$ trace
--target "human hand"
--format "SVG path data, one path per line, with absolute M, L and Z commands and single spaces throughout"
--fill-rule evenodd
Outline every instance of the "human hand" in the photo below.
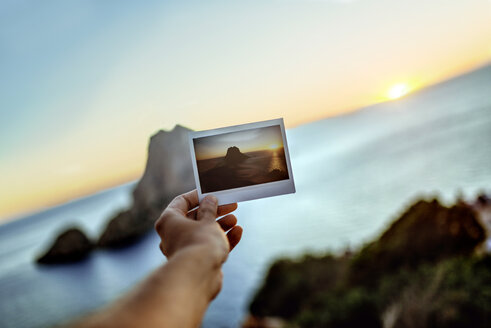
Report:
M 217 206 L 216 197 L 208 196 L 199 204 L 196 190 L 176 197 L 168 206 L 157 221 L 155 227 L 162 240 L 159 247 L 169 260 L 161 266 L 130 293 L 108 308 L 79 322 L 76 326 L 81 328 L 108 327 L 198 327 L 211 300 L 215 298 L 221 289 L 223 278 L 221 267 L 231 249 L 241 240 L 242 228 L 238 226 L 236 217 L 230 213 L 237 208 L 237 204 Z
M 199 205 L 197 190 L 193 191 L 177 196 L 167 207 L 155 224 L 155 228 L 161 238 L 160 249 L 169 260 L 173 255 L 179 251 L 187 248 L 196 246 L 203 247 L 215 257 L 213 258 L 221 264 L 225 261 L 230 251 L 237 245 L 241 238 L 242 232 L 242 228 L 237 225 L 237 218 L 232 214 L 228 214 L 234 211 L 237 207 L 236 203 L 227 205 L 217 206 L 217 199 L 213 196 L 206 196 Z M 218 220 L 215 219 L 220 216 L 224 216 Z

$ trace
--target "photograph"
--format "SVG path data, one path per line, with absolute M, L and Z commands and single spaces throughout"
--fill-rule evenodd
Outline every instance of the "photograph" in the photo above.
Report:
M 285 144 L 282 120 L 272 120 L 263 122 L 253 123 L 226 128 L 198 132 L 199 136 L 192 132 L 191 145 L 198 179 L 197 183 L 202 194 L 223 192 L 228 191 L 232 193 L 238 188 L 254 186 L 252 193 L 257 193 L 259 186 L 275 182 L 286 181 L 285 187 L 293 183 L 291 177 L 288 153 Z M 275 190 L 272 195 L 289 192 L 281 189 Z M 249 195 L 249 199 L 264 197 L 256 195 Z

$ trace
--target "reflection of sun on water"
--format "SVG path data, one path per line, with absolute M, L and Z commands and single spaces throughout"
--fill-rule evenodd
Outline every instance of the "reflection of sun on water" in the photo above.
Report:
M 284 170 L 282 162 L 276 151 L 275 152 L 274 150 L 273 155 L 269 164 L 268 171 L 270 172 L 274 170 L 274 169 L 283 170 Z
M 268 168 L 268 172 L 270 172 L 276 169 L 284 171 L 285 169 L 281 159 L 279 155 L 279 150 L 282 146 L 278 143 L 273 143 L 268 146 L 268 147 L 271 153 L 272 158 L 271 159 Z

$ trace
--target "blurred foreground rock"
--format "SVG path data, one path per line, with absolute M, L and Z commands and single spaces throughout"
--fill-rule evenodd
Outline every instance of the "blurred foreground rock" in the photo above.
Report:
M 433 262 L 454 256 L 471 254 L 486 238 L 484 227 L 480 224 L 477 214 L 468 204 L 457 204 L 449 208 L 442 205 L 435 199 L 431 201 L 420 200 L 411 206 L 382 234 L 378 240 L 367 245 L 353 258 L 350 278 L 353 283 L 376 283 L 378 277 L 384 274 L 403 269 L 413 268 L 423 262 Z
M 421 327 L 491 327 L 491 254 L 479 252 L 488 232 L 482 224 L 484 213 L 491 211 L 491 203 L 488 197 L 481 195 L 474 203 L 459 202 L 451 207 L 442 206 L 437 200 L 427 201 L 421 200 L 414 203 L 376 240 L 355 252 L 342 255 L 306 256 L 298 260 L 286 259 L 278 260 L 271 266 L 263 284 L 250 304 L 251 317 L 260 322 L 261 318 L 278 317 L 287 320 L 289 327 L 400 327 L 404 328 Z
M 152 228 L 154 220 L 151 216 L 144 213 L 139 215 L 137 209 L 130 209 L 121 212 L 111 219 L 105 228 L 97 243 L 97 247 L 112 248 L 123 247 L 129 245 L 137 240 Z
M 151 229 L 163 210 L 174 197 L 184 192 L 189 191 L 195 188 L 195 184 L 189 147 L 188 134 L 189 130 L 177 124 L 171 132 L 161 130 L 150 139 L 146 167 L 142 177 L 133 191 L 133 203 L 132 207 L 119 213 L 111 219 L 98 240 L 98 246 L 108 248 L 125 246 L 137 240 Z
M 78 261 L 86 257 L 93 248 L 93 244 L 81 230 L 77 228 L 70 228 L 59 235 L 49 249 L 41 256 L 37 260 L 37 262 L 42 264 L 63 263 Z
M 151 137 L 148 149 L 148 155 L 145 172 L 133 191 L 133 202 L 131 207 L 120 212 L 110 218 L 105 228 L 97 242 L 97 247 L 112 248 L 127 246 L 136 241 L 153 228 L 154 223 L 168 203 L 177 195 L 195 188 L 195 184 L 189 147 L 188 136 L 189 129 L 176 125 L 172 131 L 160 131 Z M 75 243 L 79 240 L 72 238 L 67 239 L 63 238 L 63 253 L 65 257 L 78 258 L 78 250 Z M 56 257 L 50 256 L 50 261 L 45 263 L 64 262 L 63 257 Z M 61 234 L 57 240 L 65 235 Z M 92 249 L 88 248 L 85 254 Z

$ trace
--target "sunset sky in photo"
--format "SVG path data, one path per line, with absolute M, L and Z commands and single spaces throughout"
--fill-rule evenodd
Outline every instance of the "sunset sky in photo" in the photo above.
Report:
M 491 56 L 491 0 L 269 0 L 247 1 L 31 1 L 4 0 L 0 5 L 0 221 L 10 219 L 138 178 L 143 173 L 149 137 L 160 129 L 171 129 L 177 123 L 197 131 L 282 117 L 287 128 L 308 122 L 349 112 L 364 106 L 402 97 L 414 91 L 489 63 Z
M 274 126 L 250 129 L 243 131 L 231 132 L 193 139 L 195 149 L 196 159 L 199 160 L 221 157 L 225 156 L 229 147 L 237 146 L 242 153 L 265 150 L 272 150 L 283 147 L 283 142 L 280 125 L 276 125 Z

